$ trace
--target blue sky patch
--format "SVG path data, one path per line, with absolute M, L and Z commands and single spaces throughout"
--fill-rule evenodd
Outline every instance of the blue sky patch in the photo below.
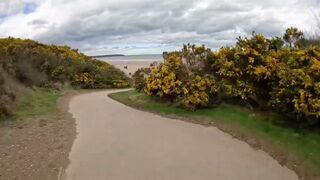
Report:
M 37 7 L 38 6 L 34 3 L 26 3 L 23 9 L 23 13 L 25 14 L 29 14 L 35 11 Z
M 0 12 L 0 20 L 6 18 L 7 16 L 8 15 L 2 14 Z

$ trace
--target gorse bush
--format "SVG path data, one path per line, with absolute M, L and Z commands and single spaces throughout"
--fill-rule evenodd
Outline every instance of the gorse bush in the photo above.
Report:
M 93 59 L 67 46 L 46 45 L 30 40 L 26 40 L 11 38 L 0 39 L 0 118 L 8 113 L 8 106 L 12 100 L 8 100 L 8 89 L 2 75 L 5 74 L 12 79 L 17 81 L 24 85 L 29 86 L 52 88 L 60 88 L 65 84 L 69 84 L 74 87 L 87 88 L 121 88 L 129 86 L 129 79 L 122 71 L 107 63 Z M 12 89 L 10 91 L 15 92 Z
M 182 101 L 182 105 L 187 108 L 193 110 L 199 107 L 202 107 L 207 106 L 217 100 L 216 98 L 219 87 L 217 87 L 213 78 L 207 75 L 203 77 L 196 75 L 195 78 L 191 79 L 190 84 L 189 82 L 185 88 L 184 86 L 184 96 Z
M 3 86 L 4 86 L 4 78 L 1 72 L 0 73 L 0 118 L 4 118 L 3 117 L 8 115 L 9 111 L 7 105 L 6 106 L 7 100 L 7 94 Z
M 255 34 L 250 38 L 238 38 L 236 44 L 230 47 L 223 47 L 214 52 L 204 46 L 184 45 L 182 51 L 164 54 L 164 62 L 155 67 L 150 68 L 150 73 L 144 76 L 144 84 L 139 78 L 139 90 L 143 89 L 149 96 L 158 96 L 192 110 L 199 108 L 218 104 L 222 102 L 231 100 L 246 103 L 250 106 L 264 110 L 274 110 L 282 113 L 301 124 L 315 124 L 319 123 L 320 113 L 320 48 L 313 46 L 301 48 L 296 45 L 302 37 L 301 32 L 294 28 L 289 28 L 284 36 L 284 40 L 278 37 L 272 38 L 267 38 L 262 35 Z
M 11 110 L 10 105 L 11 107 L 13 100 L 14 102 L 16 98 L 15 91 L 16 90 L 10 90 L 6 85 L 6 79 L 3 73 L 3 71 L 0 66 L 0 119 L 10 114 L 11 112 Z
M 0 47 L 1 57 L 4 59 L 2 65 L 4 70 L 9 74 L 16 77 L 20 81 L 28 85 L 45 86 L 53 86 L 55 82 L 63 83 L 70 82 L 72 85 L 84 88 L 105 88 L 114 87 L 119 88 L 128 86 L 128 79 L 125 74 L 113 66 L 103 62 L 95 60 L 66 46 L 45 45 L 29 40 L 25 40 L 8 38 L 6 39 L 0 39 Z
M 144 89 L 146 85 L 145 78 L 151 73 L 151 69 L 149 68 L 141 68 L 139 69 L 134 73 L 132 77 L 134 81 L 133 84 L 134 88 L 140 92 Z
M 179 98 L 183 93 L 183 84 L 179 77 L 182 73 L 184 73 L 182 65 L 181 57 L 176 53 L 171 53 L 168 57 L 165 62 L 156 67 L 152 68 L 150 75 L 146 78 L 146 83 L 145 92 L 149 95 L 156 95 L 160 97 L 172 100 L 179 99 Z
M 294 110 L 294 112 L 307 117 L 313 117 L 320 118 L 320 93 L 319 89 L 320 77 L 320 48 L 311 47 L 305 50 L 293 50 L 281 58 L 283 59 L 281 63 L 279 63 L 278 70 L 276 73 L 276 75 L 279 79 L 277 86 L 273 88 L 271 95 L 271 104 L 272 104 L 279 109 L 286 111 L 290 111 Z

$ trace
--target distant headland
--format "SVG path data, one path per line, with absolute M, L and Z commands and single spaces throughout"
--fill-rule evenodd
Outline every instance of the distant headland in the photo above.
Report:
M 126 56 L 122 54 L 110 54 L 108 55 L 99 55 L 89 56 L 94 58 L 105 57 L 113 57 L 122 56 Z

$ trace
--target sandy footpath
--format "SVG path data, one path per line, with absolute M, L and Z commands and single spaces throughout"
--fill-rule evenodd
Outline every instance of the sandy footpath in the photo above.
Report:
M 80 95 L 73 98 L 69 105 L 69 109 L 76 121 L 76 127 L 78 134 L 69 155 L 70 163 L 66 170 L 63 179 L 72 180 L 86 180 L 90 179 L 101 180 L 123 180 L 127 179 L 134 180 L 210 180 L 214 179 L 223 180 L 298 180 L 297 174 L 283 166 L 262 151 L 253 149 L 247 144 L 238 140 L 214 127 L 208 127 L 167 118 L 130 108 L 109 98 L 107 94 L 114 91 L 104 91 Z

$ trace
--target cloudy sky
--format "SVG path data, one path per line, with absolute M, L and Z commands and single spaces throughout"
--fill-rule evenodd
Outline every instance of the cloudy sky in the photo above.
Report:
M 150 54 L 179 49 L 183 43 L 205 44 L 213 49 L 234 43 L 236 36 L 249 36 L 253 30 L 268 36 L 281 35 L 286 27 L 294 26 L 308 32 L 314 30 L 314 10 L 320 8 L 320 0 L 202 0 L 0 0 L 0 38 L 9 36 L 34 39 L 44 43 L 65 44 L 77 49 L 89 55 L 120 53 L 125 54 Z

